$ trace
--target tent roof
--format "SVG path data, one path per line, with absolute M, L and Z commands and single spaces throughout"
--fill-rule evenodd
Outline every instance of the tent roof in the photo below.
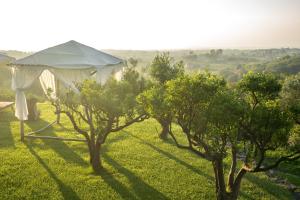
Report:
M 57 68 L 72 69 L 80 69 L 106 66 L 119 64 L 123 62 L 122 60 L 118 58 L 85 45 L 75 41 L 71 39 L 71 41 L 52 47 L 45 49 L 27 57 L 18 60 L 12 63 L 13 65 L 30 66 L 45 66 Z

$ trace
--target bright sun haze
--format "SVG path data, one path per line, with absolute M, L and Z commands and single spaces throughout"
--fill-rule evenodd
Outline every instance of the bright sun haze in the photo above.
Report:
M 85 0 L 79 1 L 45 0 L 41 1 L 35 0 L 9 0 L 1 2 L 1 16 L 0 49 L 4 50 L 13 49 L 29 51 L 35 51 L 71 40 L 71 39 L 101 49 L 149 49 L 222 48 L 263 48 L 300 47 L 300 0 L 294 0 L 184 0 L 163 0 L 153 0 L 149 1 L 141 0 L 130 0 L 126 1 L 118 0 Z

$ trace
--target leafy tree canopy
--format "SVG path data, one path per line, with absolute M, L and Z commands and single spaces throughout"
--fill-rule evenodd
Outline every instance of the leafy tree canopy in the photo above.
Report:
M 156 55 L 152 62 L 150 66 L 150 75 L 153 79 L 161 84 L 163 84 L 167 81 L 177 77 L 184 74 L 184 65 L 183 61 L 181 61 L 174 63 L 173 64 L 172 59 L 169 54 L 170 53 L 163 53 L 159 55 Z
M 133 123 L 142 121 L 148 117 L 140 107 L 136 100 L 137 95 L 145 88 L 144 79 L 140 78 L 138 73 L 131 68 L 126 70 L 123 78 L 120 82 L 110 78 L 104 85 L 99 84 L 92 80 L 87 80 L 80 84 L 78 86 L 80 93 L 76 94 L 70 91 L 62 98 L 60 112 L 66 114 L 70 120 L 75 130 L 80 134 L 84 136 L 87 141 L 87 143 L 90 155 L 90 161 L 95 172 L 97 172 L 102 168 L 100 151 L 101 147 L 105 142 L 109 134 L 119 131 Z
M 300 156 L 300 151 L 296 149 L 292 150 L 289 155 L 284 155 L 272 164 L 265 162 L 268 156 L 267 152 L 272 152 L 287 147 L 293 125 L 290 112 L 280 105 L 279 96 L 281 85 L 278 79 L 274 76 L 270 74 L 258 74 L 250 73 L 244 76 L 238 85 L 238 91 L 228 87 L 223 79 L 215 75 L 208 73 L 201 73 L 193 76 L 182 76 L 167 82 L 166 87 L 166 101 L 174 113 L 176 121 L 181 128 L 186 137 L 188 144 L 187 146 L 182 145 L 177 142 L 175 135 L 171 132 L 171 135 L 178 147 L 189 150 L 201 157 L 211 161 L 215 174 L 217 199 L 237 199 L 242 179 L 246 173 L 252 173 L 264 171 L 277 167 L 281 162 L 297 160 Z M 231 165 L 228 175 L 227 183 L 225 182 L 224 159 L 231 154 Z M 237 155 L 243 155 L 242 164 L 238 166 Z

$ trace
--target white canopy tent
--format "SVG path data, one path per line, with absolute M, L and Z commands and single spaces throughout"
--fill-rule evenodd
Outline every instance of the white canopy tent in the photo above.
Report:
M 103 84 L 113 72 L 120 73 L 123 67 L 123 61 L 118 58 L 72 40 L 71 41 L 52 47 L 46 49 L 24 58 L 15 61 L 10 64 L 12 67 L 12 88 L 16 93 L 16 104 L 15 115 L 21 122 L 21 141 L 24 137 L 23 121 L 27 120 L 28 114 L 27 104 L 25 94 L 24 92 L 33 84 L 35 80 L 39 78 L 40 82 L 45 93 L 46 94 L 49 88 L 53 91 L 50 98 L 57 98 L 57 80 L 65 86 L 77 92 L 76 83 L 83 81 L 85 79 L 90 78 L 92 74 L 94 74 L 96 81 Z

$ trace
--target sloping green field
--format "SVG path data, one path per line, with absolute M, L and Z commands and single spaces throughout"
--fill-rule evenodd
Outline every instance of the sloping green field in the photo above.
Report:
M 8 109 L 0 113 L 0 200 L 15 199 L 124 199 L 215 199 L 213 173 L 210 163 L 193 155 L 192 153 L 176 148 L 171 141 L 163 142 L 157 137 L 158 124 L 152 119 L 134 125 L 121 132 L 111 134 L 102 152 L 103 164 L 106 170 L 100 175 L 94 175 L 88 161 L 88 154 L 86 144 L 79 142 L 68 142 L 49 140 L 32 140 L 26 139 L 26 143 L 21 143 L 19 139 L 19 123 L 13 116 L 13 112 Z M 239 199 L 292 199 L 290 192 L 274 184 L 264 174 L 252 175 L 246 177 L 242 184 L 242 192 Z M 39 108 L 42 112 L 40 121 L 34 122 L 27 122 L 25 127 L 27 132 L 42 127 L 55 119 L 52 107 L 47 104 L 39 104 Z M 45 135 L 72 137 L 76 136 L 66 118 L 62 118 L 62 126 L 56 125 L 41 134 Z

